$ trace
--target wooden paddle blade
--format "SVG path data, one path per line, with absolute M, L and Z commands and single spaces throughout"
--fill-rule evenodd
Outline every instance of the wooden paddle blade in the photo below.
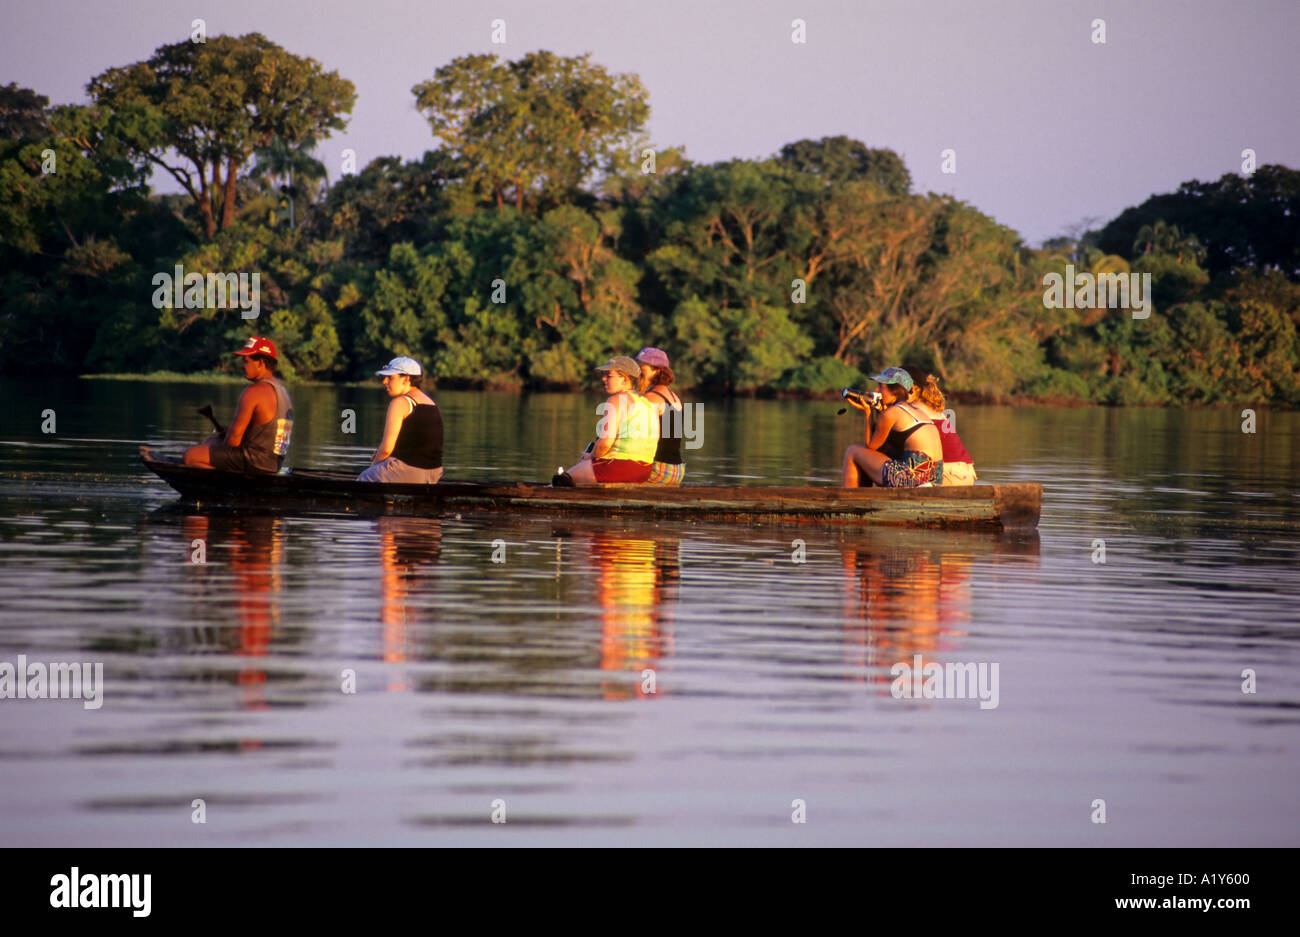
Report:
M 226 430 L 218 421 L 215 417 L 211 403 L 197 409 L 197 413 L 209 419 L 218 433 L 224 435 Z

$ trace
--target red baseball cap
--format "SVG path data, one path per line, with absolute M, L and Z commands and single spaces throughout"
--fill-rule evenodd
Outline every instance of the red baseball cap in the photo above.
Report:
M 257 336 L 252 336 L 242 349 L 233 353 L 237 356 L 265 355 L 278 360 L 278 353 L 275 345 L 271 340 Z

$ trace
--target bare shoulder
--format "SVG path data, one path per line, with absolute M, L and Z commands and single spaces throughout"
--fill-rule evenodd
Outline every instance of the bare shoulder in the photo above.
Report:
M 268 382 L 259 380 L 243 390 L 241 398 L 245 398 L 254 406 L 269 404 L 273 409 L 276 401 L 276 395 L 272 385 Z
M 898 422 L 900 416 L 904 411 L 899 405 L 895 404 L 888 407 L 881 413 L 880 420 L 880 424 L 891 426 Z

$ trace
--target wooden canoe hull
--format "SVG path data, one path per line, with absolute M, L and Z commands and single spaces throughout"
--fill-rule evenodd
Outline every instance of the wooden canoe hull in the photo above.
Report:
M 1039 484 L 983 485 L 916 489 L 751 486 L 747 487 L 614 485 L 589 488 L 552 488 L 547 485 L 445 481 L 436 485 L 360 483 L 351 475 L 305 470 L 281 474 L 246 475 L 191 467 L 145 457 L 143 463 L 190 502 L 214 505 L 276 507 L 289 512 L 306 510 L 336 513 L 384 513 L 434 515 L 472 511 L 535 512 L 559 516 L 573 515 L 636 516 L 753 523 L 815 523 L 973 528 L 1019 530 L 1037 527 L 1043 490 Z

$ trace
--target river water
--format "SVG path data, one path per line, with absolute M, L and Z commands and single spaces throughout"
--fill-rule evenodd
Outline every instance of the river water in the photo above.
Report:
M 102 705 L 67 699 L 0 699 L 0 842 L 4 845 L 1072 845 L 1300 846 L 1300 414 L 1259 410 L 1250 434 L 1238 410 L 956 408 L 958 428 L 985 482 L 1042 481 L 1045 507 L 1037 536 L 585 521 L 481 515 L 437 519 L 278 516 L 188 509 L 137 461 L 139 442 L 174 454 L 207 431 L 192 409 L 210 400 L 229 415 L 238 385 L 3 381 L 0 414 L 0 661 L 103 663 Z M 688 461 L 688 483 L 835 483 L 841 451 L 862 429 L 828 402 L 707 401 Z M 596 396 L 436 392 L 447 426 L 447 478 L 544 480 L 592 437 Z M 297 387 L 294 465 L 361 469 L 378 439 L 386 400 L 378 388 Z M 983 699 L 906 699 L 891 666 L 986 664 Z

